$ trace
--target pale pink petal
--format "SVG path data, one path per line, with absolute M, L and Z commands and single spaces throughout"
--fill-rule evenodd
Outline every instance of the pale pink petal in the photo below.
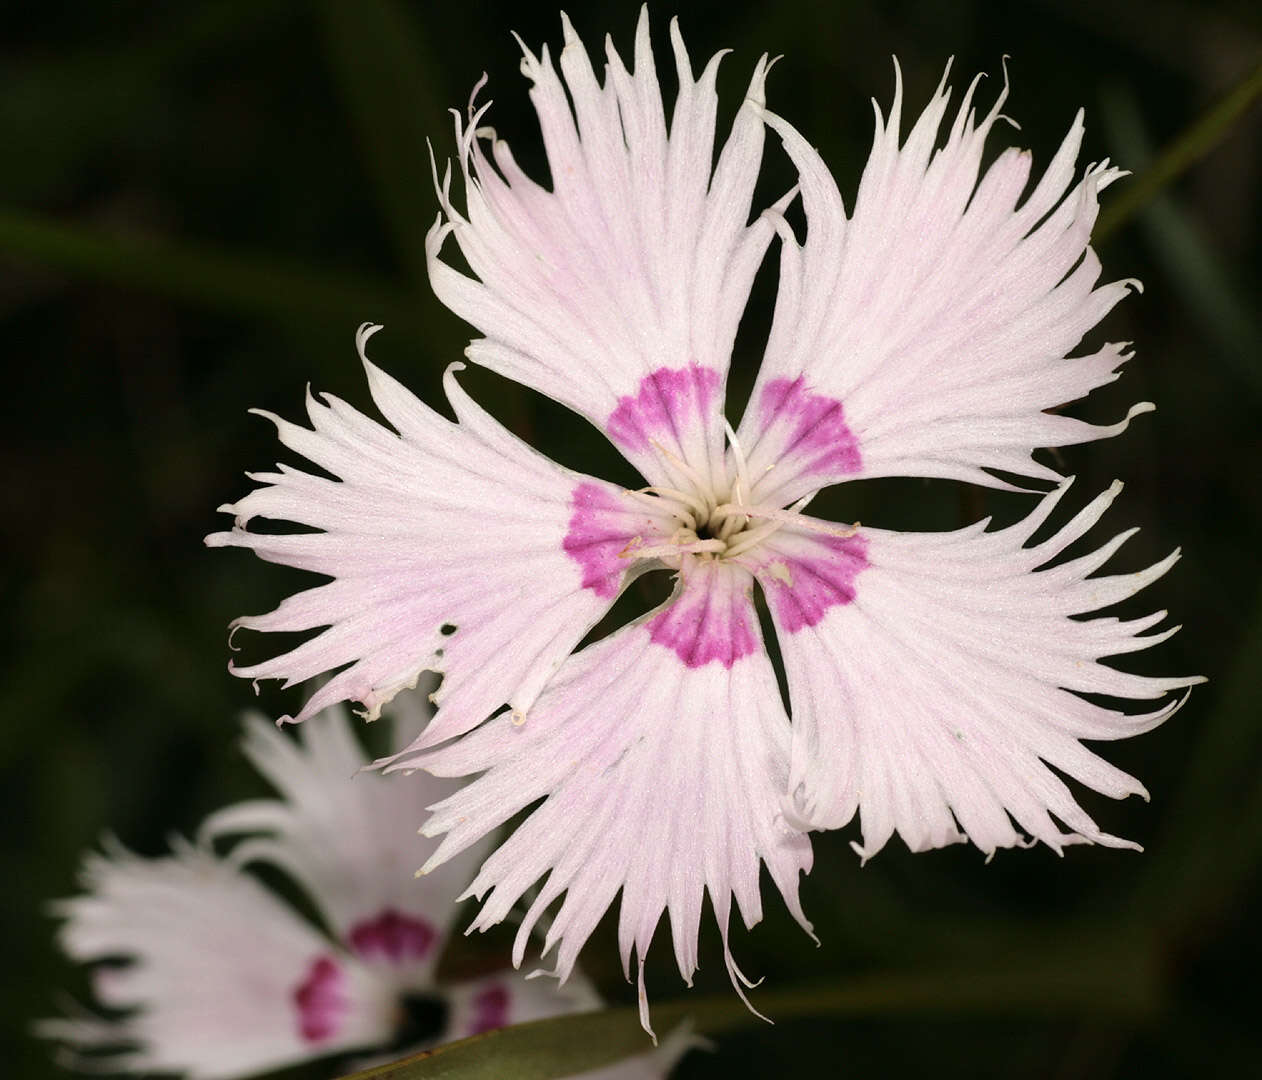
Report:
M 100 1003 L 110 1008 L 137 1010 L 118 1021 L 75 1019 L 43 1021 L 39 1032 L 80 1052 L 93 1051 L 92 1069 L 177 1074 L 208 1080 L 252 1075 L 335 1052 L 382 1043 L 391 1037 L 395 997 L 359 960 L 332 945 L 253 878 L 202 849 L 181 844 L 169 858 L 142 859 L 113 844 L 104 855 L 89 855 L 82 876 L 87 895 L 55 904 L 54 911 L 66 919 L 59 941 L 70 958 L 83 962 L 126 959 L 128 963 L 97 968 L 94 983 Z M 105 1057 L 94 1051 L 118 1049 Z
M 516 971 L 508 970 L 498 974 L 450 986 L 447 996 L 449 1010 L 446 1029 L 442 1041 L 452 1041 L 503 1027 L 566 1014 L 594 1011 L 602 1007 L 601 999 L 589 981 L 580 972 L 563 987 L 550 980 L 530 979 Z
M 232 669 L 243 678 L 282 678 L 287 686 L 335 670 L 297 716 L 300 721 L 341 700 L 362 701 L 368 718 L 427 669 L 445 673 L 431 730 L 444 739 L 478 724 L 504 702 L 524 712 L 556 668 L 606 609 L 622 585 L 627 563 L 599 546 L 572 552 L 574 520 L 633 535 L 650 527 L 651 511 L 622 499 L 619 488 L 566 471 L 511 435 L 466 396 L 449 370 L 444 386 L 459 423 L 444 419 L 365 359 L 372 398 L 395 430 L 380 425 L 336 398 L 308 399 L 311 430 L 273 417 L 283 443 L 339 479 L 333 480 L 286 466 L 254 477 L 262 486 L 223 510 L 236 516 L 234 529 L 206 537 L 208 545 L 248 547 L 261 557 L 334 579 L 290 597 L 270 614 L 240 618 L 233 625 L 266 632 L 323 630 L 281 656 Z M 247 530 L 257 517 L 295 522 L 322 531 L 280 535 Z M 375 328 L 365 325 L 358 335 L 359 352 Z
M 725 943 L 733 895 L 748 926 L 760 920 L 759 869 L 761 860 L 798 921 L 808 927 L 797 900 L 797 876 L 811 866 L 808 839 L 781 819 L 781 800 L 788 781 L 789 730 L 749 593 L 752 581 L 742 569 L 710 561 L 696 564 L 672 602 L 581 652 L 564 665 L 521 725 L 502 715 L 449 746 L 402 759 L 442 775 L 484 774 L 439 805 L 423 829 L 427 835 L 447 834 L 426 870 L 468 847 L 540 798 L 544 800 L 486 862 L 468 892 L 486 900 L 473 926 L 481 930 L 504 919 L 523 896 L 540 883 L 518 932 L 513 961 L 519 965 L 535 925 L 562 893 L 566 895 L 545 933 L 544 953 L 558 948 L 553 974 L 564 980 L 600 917 L 622 890 L 619 935 L 624 967 L 638 955 L 642 990 L 643 960 L 662 912 L 668 912 L 677 965 L 686 982 L 695 970 L 703 897 L 708 891 Z M 727 953 L 733 981 L 742 978 Z M 642 1016 L 647 1028 L 647 1002 L 641 996 Z
M 901 137 L 902 84 L 898 77 L 888 122 L 876 107 L 876 135 L 852 213 L 848 219 L 835 183 L 815 150 L 786 120 L 766 114 L 799 171 L 808 232 L 800 245 L 783 219 L 775 219 L 783 240 L 778 298 L 765 360 L 740 433 L 759 501 L 783 505 L 840 479 L 889 475 L 947 477 L 1006 487 L 988 468 L 1040 479 L 1059 479 L 1057 472 L 1031 458 L 1034 448 L 1071 444 L 1120 433 L 1132 415 L 1152 407 L 1143 402 L 1118 424 L 1101 427 L 1047 412 L 1112 381 L 1129 354 L 1124 345 L 1109 344 L 1088 355 L 1070 356 L 1083 338 L 1136 282 L 1098 283 L 1101 265 L 1089 245 L 1099 192 L 1123 174 L 1106 163 L 1089 166 L 1075 183 L 1075 161 L 1084 131 L 1081 112 L 1037 186 L 1022 200 L 1031 169 L 1031 154 L 1010 148 L 979 177 L 985 143 L 1007 95 L 1007 83 L 980 122 L 973 111 L 974 80 L 940 148 L 935 149 L 950 95 L 945 78 L 906 138 Z
M 760 60 L 721 154 L 714 165 L 717 55 L 696 79 L 676 23 L 671 36 L 679 88 L 668 127 L 649 37 L 647 10 L 641 10 L 632 75 L 609 43 L 603 82 L 565 16 L 559 77 L 546 46 L 537 57 L 523 45 L 523 63 L 547 152 L 551 190 L 529 178 L 471 104 L 468 124 L 455 120 L 466 206 L 458 209 L 450 195 L 450 174 L 439 185 L 443 213 L 427 244 L 431 281 L 440 299 L 485 335 L 466 351 L 470 358 L 563 402 L 600 426 L 653 483 L 680 483 L 679 461 L 706 477 L 722 475 L 722 398 L 731 347 L 754 275 L 774 230 L 764 221 L 748 224 L 764 138 L 761 109 L 768 62 Z M 474 275 L 468 276 L 441 260 L 442 245 L 450 234 Z
M 230 858 L 239 865 L 260 860 L 277 866 L 302 883 L 343 945 L 398 988 L 428 988 L 457 908 L 453 902 L 487 852 L 486 845 L 472 848 L 432 875 L 417 881 L 413 872 L 434 851 L 434 843 L 418 836 L 416 829 L 427 807 L 453 792 L 454 783 L 426 775 L 409 778 L 362 771 L 369 763 L 342 708 L 334 706 L 301 725 L 301 743 L 259 715 L 247 719 L 243 749 L 248 759 L 283 797 L 275 800 L 255 800 L 228 807 L 206 819 L 201 832 L 207 838 L 256 833 L 233 848 Z M 397 699 L 390 708 L 419 695 L 413 691 Z
M 864 528 L 846 539 L 787 527 L 767 541 L 758 572 L 779 637 L 788 677 L 794 733 L 789 817 L 807 827 L 836 829 L 860 813 L 865 858 L 879 850 L 895 830 L 916 851 L 967 839 L 987 853 L 1022 842 L 1025 833 L 1060 851 L 1065 843 L 1086 841 L 1115 846 L 1137 846 L 1102 832 L 1052 768 L 1107 796 L 1145 795 L 1142 785 L 1083 746 L 1081 740 L 1118 739 L 1150 730 L 1173 713 L 1182 697 L 1141 715 L 1119 712 L 1088 701 L 1081 693 L 1127 700 L 1159 699 L 1202 680 L 1198 677 L 1157 678 L 1125 673 L 1099 662 L 1102 658 L 1145 649 L 1168 638 L 1176 628 L 1145 635 L 1166 613 L 1130 620 L 1073 618 L 1117 603 L 1138 592 L 1172 567 L 1178 553 L 1141 572 L 1091 577 L 1131 533 L 1124 533 L 1088 556 L 1046 566 L 1097 522 L 1121 487 L 1114 485 L 1047 540 L 1025 546 L 1068 487 L 1067 483 L 1045 497 L 1028 519 L 1003 530 L 984 532 L 986 522 L 947 534 L 902 534 Z

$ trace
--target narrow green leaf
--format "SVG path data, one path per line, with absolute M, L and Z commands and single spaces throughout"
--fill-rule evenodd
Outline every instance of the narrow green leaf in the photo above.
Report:
M 758 1007 L 777 1020 L 817 1017 L 894 1016 L 910 1014 L 955 1015 L 1034 1015 L 1087 1013 L 1132 1019 L 1152 1014 L 1160 1004 L 1158 973 L 1139 950 L 1108 939 L 1097 948 L 1070 948 L 1030 962 L 1014 962 L 1006 970 L 883 974 L 853 979 L 843 984 L 815 985 L 758 994 Z M 351 1080 L 549 1080 L 597 1068 L 651 1048 L 634 1008 L 619 1008 L 531 1022 L 465 1039 L 401 1061 L 357 1073 Z M 652 1017 L 656 1030 L 665 1033 L 688 1021 L 698 1033 L 712 1035 L 762 1023 L 732 993 L 688 998 L 653 1006 Z
M 1259 328 L 1255 316 L 1239 295 L 1221 254 L 1215 251 L 1188 216 L 1168 193 L 1156 195 L 1143 209 L 1139 223 L 1165 273 L 1189 311 L 1198 319 L 1206 336 L 1218 344 L 1225 362 L 1232 366 L 1238 379 L 1262 394 L 1262 374 L 1256 356 Z M 1119 158 L 1143 170 L 1152 156 L 1138 101 L 1130 89 L 1119 88 L 1102 96 L 1102 112 L 1110 143 L 1116 147 Z
M 1149 203 L 1154 196 L 1215 147 L 1229 132 L 1235 122 L 1262 93 L 1262 62 L 1178 137 L 1100 215 L 1092 236 L 1098 241 L 1108 236 Z
M 374 183 L 384 217 L 402 265 L 418 284 L 427 281 L 424 240 L 436 213 L 426 141 L 446 113 L 428 73 L 439 69 L 426 53 L 425 44 L 406 7 L 392 0 L 360 0 L 356 3 L 327 0 L 322 6 L 329 58 Z
M 315 319 L 347 325 L 371 319 L 415 330 L 420 328 L 419 301 L 393 284 L 364 278 L 316 273 L 292 264 L 260 256 L 243 256 L 210 249 L 177 245 L 155 237 L 110 233 L 83 226 L 69 225 L 22 212 L 0 209 L 0 253 L 39 265 L 120 286 L 138 288 L 190 301 L 199 305 L 265 317 Z

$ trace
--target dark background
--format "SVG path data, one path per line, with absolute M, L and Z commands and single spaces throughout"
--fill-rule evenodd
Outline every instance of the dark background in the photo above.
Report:
M 492 122 L 541 177 L 541 154 L 510 29 L 534 46 L 561 39 L 553 3 L 152 3 L 7 5 L 0 66 L 0 313 L 4 320 L 3 672 L 0 676 L 0 818 L 4 833 L 2 1071 L 14 1077 L 61 1075 L 25 1030 L 84 984 L 54 950 L 43 901 L 72 892 L 78 855 L 107 829 L 148 854 L 222 804 L 260 790 L 235 751 L 236 715 L 254 696 L 226 672 L 225 624 L 235 615 L 270 609 L 300 578 L 239 553 L 206 552 L 199 538 L 220 525 L 214 506 L 245 493 L 244 469 L 268 466 L 278 451 L 270 426 L 245 415 L 251 405 L 298 417 L 306 382 L 364 404 L 366 396 L 351 344 L 359 321 L 385 321 L 373 358 L 435 405 L 443 366 L 459 357 L 470 331 L 432 299 L 424 279 L 422 238 L 436 211 L 423 139 L 450 154 L 449 105 L 462 107 L 482 70 L 491 74 Z M 1143 398 L 1159 405 L 1119 440 L 1066 450 L 1058 460 L 1079 477 L 1073 507 L 1117 477 L 1128 485 L 1095 540 L 1134 523 L 1144 528 L 1113 565 L 1136 570 L 1181 543 L 1186 558 L 1132 609 L 1168 608 L 1188 629 L 1153 654 L 1130 658 L 1136 670 L 1211 676 L 1165 728 L 1104 750 L 1152 791 L 1152 804 L 1080 796 L 1105 829 L 1143 842 L 1145 855 L 1088 848 L 1000 853 L 990 866 L 967 846 L 911 857 L 897 840 L 862 871 L 846 845 L 853 831 L 821 836 L 803 899 L 824 944 L 816 951 L 773 901 L 758 932 L 734 934 L 741 966 L 781 989 L 802 979 L 965 966 L 1029 975 L 1034 1000 L 1055 998 L 1056 970 L 1100 970 L 1101 998 L 1069 1010 L 999 1001 L 984 1015 L 955 1016 L 951 994 L 913 1014 L 757 1026 L 687 1060 L 680 1077 L 813 1073 L 1076 1078 L 1251 1074 L 1262 1052 L 1253 993 L 1262 952 L 1256 908 L 1262 836 L 1258 451 L 1262 372 L 1257 351 L 1259 112 L 1254 107 L 1209 156 L 1099 243 L 1107 278 L 1139 276 L 1147 287 L 1107 318 L 1101 340 L 1135 340 L 1139 352 L 1123 377 L 1075 414 L 1110 421 Z M 769 102 L 820 147 L 850 203 L 871 138 L 870 96 L 889 103 L 893 52 L 905 71 L 909 117 L 920 109 L 952 53 L 957 91 L 982 69 L 987 104 L 1008 53 L 1019 136 L 999 127 L 991 146 L 1019 140 L 1045 165 L 1081 103 L 1089 126 L 1080 166 L 1107 156 L 1138 172 L 1258 62 L 1260 34 L 1248 2 L 883 3 L 731 2 L 677 5 L 695 67 L 724 46 L 722 132 L 759 53 L 785 54 L 769 80 Z M 943 482 L 885 481 L 850 485 L 828 508 L 885 528 L 951 528 L 989 512 L 1007 520 L 1029 504 Z M 483 373 L 467 372 L 464 384 L 514 429 L 562 461 L 614 479 L 629 475 L 597 434 L 558 406 Z M 752 378 L 775 284 L 774 257 L 759 281 L 737 352 L 736 397 Z M 629 57 L 637 5 L 569 9 L 590 49 L 607 29 Z M 628 1001 L 608 926 L 594 936 L 584 961 L 612 1000 Z M 663 1001 L 679 990 L 664 936 L 654 954 L 649 991 Z M 726 987 L 712 925 L 705 926 L 701 987 Z M 774 198 L 793 175 L 772 137 L 765 192 Z M 653 5 L 658 64 L 670 89 L 665 30 L 670 6 Z M 263 708 L 292 711 L 297 695 L 264 688 Z

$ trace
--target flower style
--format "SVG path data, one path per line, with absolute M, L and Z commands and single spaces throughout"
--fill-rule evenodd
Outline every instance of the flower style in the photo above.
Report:
M 474 927 L 501 922 L 535 884 L 513 953 L 518 965 L 537 919 L 559 901 L 544 942 L 564 980 L 596 923 L 621 891 L 618 933 L 624 968 L 637 956 L 644 1023 L 643 957 L 664 912 L 684 981 L 695 971 L 702 898 L 709 892 L 735 988 L 747 985 L 726 946 L 733 897 L 748 926 L 761 918 L 760 864 L 805 930 L 796 884 L 812 858 L 807 830 L 845 826 L 858 812 L 865 859 L 897 832 L 914 851 L 969 839 L 986 854 L 1027 841 L 1132 845 L 1100 830 L 1051 767 L 1114 798 L 1144 790 L 1080 742 L 1136 735 L 1170 716 L 1195 678 L 1140 678 L 1099 662 L 1161 642 L 1174 631 L 1146 633 L 1165 617 L 1080 619 L 1127 598 L 1166 572 L 1175 555 L 1140 573 L 1093 577 L 1130 533 L 1078 559 L 1055 561 L 1099 520 L 1120 489 L 1115 484 L 1046 539 L 1032 541 L 1070 485 L 1032 451 L 1114 435 L 1149 404 L 1102 428 L 1048 411 L 1113 380 L 1130 353 L 1118 343 L 1073 356 L 1079 341 L 1136 283 L 1098 283 L 1100 265 L 1088 242 L 1100 191 L 1122 174 L 1104 162 L 1075 179 L 1082 113 L 1030 192 L 1031 155 L 1008 149 L 983 174 L 980 159 L 1008 90 L 978 120 L 973 81 L 937 149 L 950 95 L 945 79 L 904 138 L 900 81 L 887 119 L 877 107 L 873 148 L 850 213 L 818 154 L 765 104 L 763 58 L 714 164 L 717 55 L 695 76 L 676 23 L 670 29 L 679 89 L 668 126 L 643 13 L 631 73 L 610 44 L 602 83 L 567 19 L 558 73 L 546 49 L 523 60 L 549 161 L 550 189 L 526 176 L 475 105 L 455 124 L 465 208 L 456 206 L 450 168 L 436 180 L 442 211 L 428 239 L 429 272 L 438 297 L 479 331 L 468 358 L 560 401 L 598 426 L 646 479 L 635 492 L 554 465 L 502 428 L 463 393 L 450 367 L 444 385 L 458 422 L 444 420 L 364 357 L 372 325 L 356 338 L 374 400 L 393 432 L 334 398 L 308 398 L 309 429 L 274 418 L 282 442 L 337 480 L 281 466 L 228 511 L 236 527 L 207 539 L 332 579 L 234 625 L 264 631 L 321 631 L 287 653 L 234 672 L 293 683 L 336 670 L 296 719 L 343 699 L 361 701 L 369 717 L 427 668 L 444 673 L 433 722 L 388 766 L 478 778 L 435 806 L 422 831 L 444 839 L 424 870 L 466 853 L 521 810 L 530 814 L 482 865 L 467 893 L 485 900 Z M 884 475 L 944 477 L 1019 491 L 1022 478 L 1055 483 L 1026 520 L 1007 529 L 912 535 L 822 521 L 802 511 L 829 484 Z M 757 266 L 778 236 L 781 282 L 761 371 L 737 432 L 723 418 L 728 359 Z M 677 579 L 666 604 L 577 652 L 575 647 L 637 575 L 664 567 Z M 796 190 L 750 219 L 766 127 L 777 133 L 801 178 Z M 791 719 L 782 703 L 754 603 L 764 596 L 785 663 Z M 1081 694 L 1160 701 L 1142 716 L 1108 709 Z M 318 530 L 289 536 L 248 531 L 252 518 L 285 519 Z M 801 242 L 781 213 L 800 192 L 808 226 Z M 472 273 L 443 261 L 449 236 Z
M 120 1020 L 85 1018 L 42 1021 L 40 1033 L 93 1056 L 77 1059 L 94 1070 L 175 1073 L 206 1080 L 247 1076 L 317 1057 L 340 1053 L 418 1050 L 509 1024 L 599 1006 L 599 997 L 582 977 L 563 994 L 514 973 L 498 973 L 444 986 L 434 979 L 460 887 L 484 851 L 473 846 L 452 865 L 418 883 L 413 874 L 419 848 L 414 826 L 425 805 L 453 790 L 449 781 L 359 775 L 367 763 L 343 709 L 330 709 L 304 727 L 301 746 L 258 715 L 247 720 L 244 751 L 282 796 L 228 807 L 205 821 L 197 844 L 177 840 L 171 856 L 141 859 L 114 841 L 85 860 L 83 879 L 88 894 L 55 905 L 66 920 L 60 940 L 69 956 L 82 962 L 127 957 L 131 963 L 94 970 L 95 994 L 107 1008 L 135 1010 Z M 659 1050 L 586 1075 L 602 1080 L 659 1079 L 692 1042 L 681 1028 Z M 304 887 L 332 934 L 322 933 L 243 867 L 256 862 L 279 868 Z M 418 732 L 421 710 L 405 698 L 394 708 L 397 728 Z M 214 840 L 245 835 L 226 858 L 214 854 Z

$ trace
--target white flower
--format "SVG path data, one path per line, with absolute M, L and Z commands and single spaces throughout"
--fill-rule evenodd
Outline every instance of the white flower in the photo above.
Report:
M 631 74 L 610 45 L 603 84 L 566 20 L 559 77 L 547 51 L 523 57 L 548 156 L 550 189 L 525 176 L 477 107 L 456 128 L 465 206 L 456 205 L 450 170 L 438 181 L 442 210 L 427 249 L 436 294 L 480 331 L 467 357 L 564 403 L 599 427 L 646 478 L 636 493 L 560 468 L 512 436 L 465 396 L 450 368 L 444 381 L 457 424 L 437 415 L 363 357 L 370 325 L 357 338 L 374 400 L 393 432 L 334 398 L 308 399 L 311 430 L 276 419 L 281 441 L 338 480 L 282 466 L 233 506 L 236 527 L 207 539 L 333 579 L 235 625 L 263 631 L 322 631 L 287 653 L 236 672 L 294 683 L 336 670 L 297 719 L 344 698 L 362 701 L 370 715 L 427 668 L 445 674 L 431 726 L 391 765 L 477 779 L 436 806 L 423 831 L 444 838 L 427 871 L 470 849 L 523 809 L 530 815 L 482 866 L 468 892 L 485 900 L 475 927 L 497 923 L 530 894 L 514 956 L 519 965 L 536 921 L 559 901 L 545 941 L 564 980 L 595 924 L 621 891 L 619 936 L 624 967 L 643 957 L 665 912 L 683 979 L 694 973 L 703 896 L 708 892 L 725 942 L 733 897 L 747 925 L 761 918 L 760 863 L 804 928 L 796 880 L 812 863 L 806 829 L 842 827 L 859 812 L 865 858 L 897 832 L 915 851 L 969 838 L 986 853 L 1026 841 L 1126 843 L 1101 831 L 1050 767 L 1113 797 L 1143 790 L 1080 743 L 1144 732 L 1170 715 L 1193 678 L 1139 678 L 1098 661 L 1158 643 L 1173 631 L 1144 635 L 1164 617 L 1080 619 L 1137 592 L 1172 566 L 1174 555 L 1144 572 L 1092 578 L 1129 533 L 1072 562 L 1052 563 L 1099 519 L 1119 490 L 1116 484 L 1047 540 L 1029 543 L 1069 485 L 1032 451 L 1120 433 L 1047 411 L 1113 380 L 1128 351 L 1115 343 L 1076 357 L 1077 343 L 1128 290 L 1129 283 L 1098 284 L 1099 264 L 1088 243 L 1099 192 L 1121 174 L 1103 163 L 1074 178 L 1082 114 L 1029 194 L 1030 154 L 1009 149 L 981 175 L 982 151 L 1008 90 L 978 119 L 971 85 L 938 149 L 949 93 L 944 81 L 905 139 L 900 132 L 901 84 L 888 120 L 877 110 L 877 137 L 851 212 L 810 144 L 764 105 L 764 57 L 714 165 L 717 56 L 695 77 L 676 24 L 670 32 L 680 88 L 668 126 L 643 15 Z M 827 523 L 801 513 L 813 493 L 831 483 L 882 475 L 943 477 L 1014 488 L 990 470 L 1057 484 L 1026 521 L 1005 530 L 913 535 Z M 722 417 L 729 355 L 757 265 L 780 236 L 780 294 L 761 372 L 737 434 Z M 793 193 L 750 219 L 766 126 L 778 133 L 798 170 L 808 230 L 802 243 L 781 215 Z M 678 580 L 666 605 L 571 656 L 575 647 L 635 576 L 665 566 Z M 765 596 L 785 661 L 792 721 L 782 705 L 754 606 L 755 587 Z M 290 520 L 319 531 L 284 536 L 247 531 L 253 517 Z M 1112 711 L 1079 695 L 1161 701 L 1143 716 Z M 446 239 L 454 238 L 471 276 L 442 260 Z
M 69 957 L 84 962 L 108 961 L 92 971 L 96 995 L 105 1007 L 129 1011 L 118 1020 L 85 1017 L 42 1021 L 39 1032 L 72 1048 L 75 1062 L 93 1070 L 177 1073 L 193 1078 L 239 1078 L 331 1054 L 387 1052 L 392 1057 L 509 1024 L 599 1006 L 599 997 L 582 977 L 564 993 L 511 972 L 441 985 L 433 973 L 450 931 L 456 893 L 484 851 L 472 848 L 454 864 L 417 883 L 412 871 L 426 845 L 414 827 L 426 804 L 452 791 L 449 781 L 358 775 L 368 762 L 339 707 L 305 724 L 301 746 L 259 716 L 248 719 L 244 752 L 283 797 L 231 806 L 207 819 L 197 844 L 176 840 L 171 856 L 141 859 L 113 841 L 84 861 L 85 895 L 54 905 L 66 921 L 59 938 Z M 284 870 L 306 889 L 331 933 L 322 933 L 243 867 L 256 861 Z M 694 1040 L 681 1029 L 660 1050 L 590 1074 L 603 1080 L 660 1078 Z M 214 839 L 247 833 L 226 858 L 213 853 Z M 421 725 L 402 718 L 413 735 Z

